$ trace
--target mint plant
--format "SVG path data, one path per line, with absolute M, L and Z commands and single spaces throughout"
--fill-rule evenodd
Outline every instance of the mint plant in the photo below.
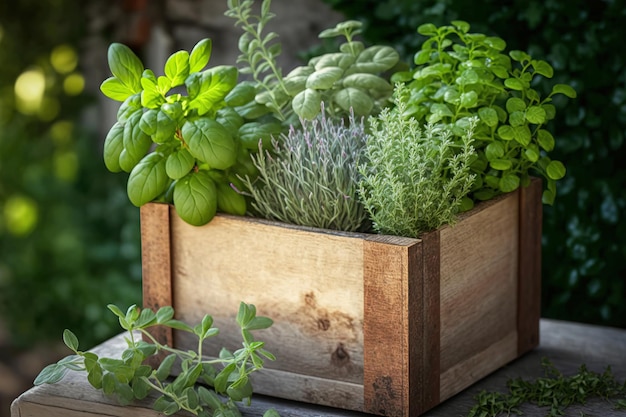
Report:
M 431 123 L 424 126 L 414 118 L 407 116 L 409 92 L 403 84 L 398 84 L 394 96 L 395 109 L 385 108 L 376 118 L 370 117 L 371 133 L 366 142 L 364 163 L 359 166 L 362 177 L 359 186 L 361 199 L 372 220 L 373 228 L 379 233 L 418 238 L 422 233 L 436 229 L 445 224 L 454 224 L 456 213 L 471 208 L 472 202 L 467 197 L 475 178 L 471 171 L 471 164 L 476 158 L 473 146 L 476 119 L 469 119 L 469 126 L 461 138 L 460 145 L 455 142 L 450 128 L 440 123 Z
M 500 193 L 509 192 L 529 183 L 529 170 L 535 170 L 547 180 L 543 198 L 544 203 L 552 204 L 556 194 L 556 182 L 565 175 L 565 167 L 561 162 L 551 160 L 547 154 L 555 147 L 554 137 L 546 128 L 547 123 L 555 117 L 556 110 L 551 100 L 558 93 L 570 98 L 577 97 L 574 88 L 564 84 L 556 84 L 544 99 L 534 87 L 539 77 L 552 78 L 554 69 L 546 61 L 533 59 L 523 51 L 514 51 L 504 54 L 506 42 L 499 38 L 471 32 L 468 22 L 455 21 L 449 26 L 421 25 L 417 31 L 427 38 L 415 56 L 416 69 L 408 72 L 398 72 L 391 77 L 393 81 L 407 82 L 411 92 L 411 103 L 405 111 L 421 122 L 442 122 L 450 125 L 458 143 L 473 116 L 480 118 L 474 134 L 478 157 L 473 164 L 473 170 L 477 175 L 471 196 L 478 200 L 487 200 Z
M 73 354 L 45 367 L 35 379 L 34 385 L 58 383 L 70 370 L 86 372 L 88 381 L 93 387 L 116 397 L 121 404 L 126 405 L 137 399 L 145 399 L 152 390 L 158 395 L 153 405 L 154 409 L 166 415 L 171 415 L 181 410 L 203 417 L 241 416 L 236 404 L 242 401 L 249 404 L 253 390 L 249 375 L 263 368 L 264 360 L 275 360 L 274 356 L 263 348 L 265 343 L 255 340 L 251 332 L 270 327 L 273 323 L 271 319 L 256 315 L 255 305 L 241 303 L 236 320 L 241 329 L 242 348 L 234 352 L 222 349 L 217 359 L 207 359 L 202 356 L 203 343 L 219 333 L 210 315 L 205 315 L 200 324 L 193 327 L 174 318 L 174 309 L 168 306 L 160 308 L 157 312 L 132 305 L 125 313 L 114 305 L 107 306 L 119 319 L 120 326 L 129 333 L 126 340 L 128 346 L 122 353 L 120 358 L 99 357 L 96 353 L 79 351 L 79 341 L 75 334 L 66 329 L 63 334 L 63 341 Z M 148 332 L 149 328 L 158 325 L 191 333 L 198 338 L 197 351 L 184 351 L 161 344 Z M 156 369 L 145 363 L 146 359 L 162 352 L 169 353 Z M 174 379 L 170 378 L 171 370 L 177 362 L 182 370 Z M 263 417 L 277 417 L 278 413 L 274 410 L 268 410 Z M 141 341 L 140 335 L 147 337 L 151 342 Z
M 265 119 L 263 124 L 256 123 L 252 128 L 245 122 L 253 120 L 245 107 L 254 97 L 254 89 L 245 84 L 237 85 L 238 71 L 234 66 L 218 66 L 204 70 L 210 59 L 212 45 L 209 38 L 197 43 L 191 52 L 179 51 L 171 55 L 165 63 L 164 75 L 157 77 L 153 71 L 145 68 L 139 58 L 127 47 L 114 42 L 108 50 L 108 61 L 112 76 L 102 83 L 101 90 L 107 97 L 122 102 L 117 115 L 118 120 L 109 131 L 104 144 L 104 163 L 111 172 L 130 172 L 127 189 L 130 201 L 138 207 L 151 201 L 172 202 L 179 216 L 190 224 L 197 225 L 205 224 L 219 211 L 241 215 L 246 213 L 246 199 L 231 188 L 230 184 L 238 173 L 252 175 L 249 159 L 250 151 L 256 151 L 259 139 L 268 144 L 271 134 L 280 131 L 281 127 L 273 118 Z
M 242 178 L 246 191 L 252 198 L 251 206 L 263 217 L 293 224 L 337 230 L 356 231 L 363 227 L 367 214 L 358 197 L 358 184 L 360 177 L 357 166 L 362 160 L 366 134 L 363 121 L 358 122 L 352 113 L 347 121 L 328 118 L 323 108 L 321 114 L 311 121 L 300 119 L 300 126 L 292 126 L 288 133 L 273 141 L 271 151 L 259 152 L 253 156 L 253 162 L 259 174 L 255 181 L 249 177 Z
M 353 38 L 361 32 L 362 23 L 355 21 L 345 21 L 320 33 L 320 38 L 345 38 L 346 42 L 340 44 L 338 52 L 325 54 L 312 58 L 306 66 L 297 67 L 285 76 L 275 60 L 281 52 L 281 44 L 277 41 L 278 35 L 274 32 L 264 33 L 264 29 L 274 15 L 270 11 L 271 0 L 266 0 L 262 2 L 260 15 L 256 15 L 252 8 L 253 0 L 228 0 L 228 8 L 226 15 L 234 19 L 243 31 L 239 41 L 240 56 L 238 62 L 245 65 L 240 72 L 251 74 L 259 89 L 256 96 L 256 102 L 266 106 L 280 119 L 293 124 L 297 124 L 297 117 L 312 120 L 320 113 L 321 103 L 323 102 L 330 117 L 348 117 L 351 110 L 358 116 L 366 116 L 378 113 L 391 95 L 392 87 L 380 74 L 393 68 L 399 60 L 399 54 L 391 47 L 377 45 L 366 48 L 362 43 Z

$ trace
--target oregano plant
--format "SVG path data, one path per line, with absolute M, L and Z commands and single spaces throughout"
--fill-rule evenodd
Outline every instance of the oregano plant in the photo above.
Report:
M 246 211 L 246 200 L 229 185 L 236 180 L 236 174 L 254 175 L 254 169 L 250 161 L 250 152 L 257 151 L 259 140 L 268 145 L 272 133 L 280 132 L 282 128 L 276 120 L 270 117 L 250 128 L 254 115 L 249 114 L 247 105 L 254 99 L 255 91 L 245 84 L 238 84 L 238 70 L 233 66 L 218 66 L 206 69 L 211 54 L 212 44 L 210 39 L 203 39 L 189 52 L 180 50 L 169 57 L 164 65 L 164 75 L 158 76 L 150 69 L 145 69 L 139 58 L 125 45 L 114 43 L 108 49 L 108 63 L 113 76 L 102 82 L 101 91 L 108 97 L 122 103 L 117 114 L 117 121 L 107 134 L 104 145 L 104 163 L 111 172 L 130 172 L 127 189 L 130 201 L 137 207 L 152 201 L 173 203 L 179 216 L 190 224 L 201 225 L 210 221 L 217 211 L 243 215 Z
M 70 371 L 86 372 L 89 383 L 95 388 L 115 397 L 123 405 L 145 398 L 152 392 L 157 394 L 153 408 L 167 416 L 183 410 L 200 417 L 232 417 L 241 416 L 236 403 L 243 402 L 249 404 L 253 392 L 249 374 L 262 369 L 265 360 L 275 360 L 274 355 L 264 349 L 264 343 L 253 338 L 252 331 L 266 329 L 273 324 L 271 319 L 256 315 L 256 306 L 241 302 L 236 321 L 241 330 L 242 348 L 233 352 L 222 348 L 218 358 L 210 359 L 203 357 L 202 350 L 204 342 L 218 335 L 219 329 L 213 327 L 213 318 L 206 314 L 198 325 L 192 326 L 174 318 L 174 309 L 168 306 L 162 307 L 157 312 L 132 305 L 124 312 L 114 304 L 107 307 L 118 317 L 121 328 L 127 331 L 126 341 L 127 347 L 118 358 L 102 357 L 93 352 L 79 350 L 79 340 L 74 333 L 66 329 L 63 334 L 63 341 L 73 354 L 45 367 L 35 379 L 34 385 L 58 383 Z M 181 350 L 159 343 L 147 329 L 158 325 L 193 334 L 198 338 L 197 350 Z M 163 352 L 168 354 L 155 369 L 146 363 L 146 359 Z M 274 409 L 265 412 L 264 417 L 280 417 Z M 181 372 L 175 377 L 171 376 L 173 368 L 177 363 Z M 142 335 L 150 341 L 143 341 Z
M 533 59 L 526 52 L 515 50 L 505 54 L 506 44 L 501 38 L 470 32 L 470 25 L 463 21 L 453 21 L 451 25 L 438 27 L 432 24 L 421 25 L 417 32 L 426 37 L 414 59 L 416 66 L 413 70 L 394 74 L 391 80 L 406 82 L 411 92 L 411 102 L 406 113 L 424 123 L 447 123 L 459 140 L 472 117 L 477 115 L 479 122 L 474 133 L 477 156 L 472 169 L 477 175 L 472 194 L 474 199 L 487 200 L 500 193 L 509 192 L 529 183 L 529 171 L 534 170 L 546 179 L 546 187 L 543 196 L 544 203 L 552 204 L 556 194 L 556 182 L 565 175 L 565 166 L 559 161 L 551 160 L 548 154 L 555 147 L 555 139 L 546 126 L 555 116 L 556 110 L 551 99 L 558 94 L 575 99 L 576 93 L 570 85 L 556 84 L 544 99 L 534 87 L 539 77 L 552 78 L 553 67 L 546 61 Z
M 293 124 L 297 124 L 297 117 L 312 120 L 319 114 L 322 101 L 330 117 L 348 117 L 352 110 L 356 116 L 365 116 L 378 113 L 385 105 L 393 90 L 390 84 L 381 74 L 393 68 L 399 60 L 399 55 L 392 47 L 377 45 L 366 47 L 354 37 L 361 33 L 362 23 L 357 21 L 345 21 L 321 32 L 319 38 L 344 38 L 345 42 L 339 46 L 339 51 L 320 55 L 313 58 L 304 66 L 299 66 L 284 76 L 276 61 L 281 51 L 277 33 L 271 32 L 265 34 L 264 30 L 274 15 L 270 10 L 271 0 L 262 1 L 260 15 L 253 11 L 253 0 L 229 0 L 226 15 L 234 19 L 243 32 L 239 41 L 240 56 L 238 62 L 242 64 L 241 72 L 251 74 L 258 87 L 256 102 L 266 106 L 279 118 Z

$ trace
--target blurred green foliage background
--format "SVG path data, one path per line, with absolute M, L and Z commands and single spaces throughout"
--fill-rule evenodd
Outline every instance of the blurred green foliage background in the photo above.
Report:
M 58 341 L 64 328 L 72 328 L 85 339 L 85 345 L 91 345 L 111 335 L 116 325 L 113 315 L 107 313 L 106 304 L 113 302 L 124 306 L 141 302 L 141 277 L 138 212 L 128 201 L 125 191 L 125 178 L 109 174 L 102 163 L 100 137 L 80 124 L 81 110 L 94 100 L 84 92 L 85 77 L 80 73 L 78 46 L 84 33 L 82 3 L 68 0 L 42 1 L 0 2 L 0 151 L 0 317 L 12 336 L 12 343 L 21 346 L 51 338 Z
M 88 346 L 116 333 L 117 325 L 104 306 L 110 302 L 123 306 L 141 302 L 141 281 L 138 210 L 130 205 L 125 193 L 125 176 L 110 174 L 103 165 L 100 150 L 102 137 L 79 122 L 83 108 L 95 100 L 84 92 L 85 75 L 80 73 L 79 46 L 85 33 L 84 3 L 67 0 L 25 0 L 0 3 L 0 319 L 6 323 L 16 345 L 25 345 L 49 338 L 59 339 L 63 328 L 72 328 Z M 543 316 L 626 327 L 626 209 L 626 171 L 619 168 L 626 159 L 626 41 L 626 5 L 624 0 L 483 0 L 480 4 L 467 0 L 323 0 L 349 17 L 366 22 L 366 41 L 396 46 L 409 62 L 423 40 L 415 31 L 421 23 L 445 24 L 457 18 L 470 22 L 473 31 L 497 35 L 508 41 L 508 49 L 526 49 L 534 58 L 547 60 L 556 68 L 553 82 L 572 84 L 579 94 L 576 100 L 556 102 L 558 118 L 551 127 L 558 141 L 554 156 L 569 167 L 554 207 L 544 207 L 543 270 Z

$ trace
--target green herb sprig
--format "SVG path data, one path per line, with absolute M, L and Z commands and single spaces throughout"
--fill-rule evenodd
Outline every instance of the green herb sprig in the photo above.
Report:
M 475 130 L 475 145 L 478 155 L 472 167 L 477 176 L 471 195 L 477 200 L 487 200 L 498 194 L 508 192 L 529 184 L 529 169 L 545 177 L 547 183 L 542 200 L 551 205 L 556 195 L 556 182 L 565 175 L 566 170 L 562 162 L 551 160 L 548 155 L 555 146 L 555 138 L 546 128 L 546 124 L 555 117 L 556 109 L 552 102 L 554 95 L 563 95 L 570 98 L 576 97 L 576 93 L 570 85 L 556 84 L 544 99 L 534 87 L 541 77 L 552 78 L 554 69 L 546 61 L 533 59 L 525 52 L 517 50 L 505 54 L 506 42 L 500 38 L 470 32 L 470 25 L 463 21 L 454 21 L 451 25 L 438 27 L 432 24 L 421 25 L 417 31 L 426 38 L 415 57 L 416 68 L 409 72 L 398 72 L 392 76 L 392 81 L 407 82 L 411 92 L 411 103 L 406 113 L 423 122 L 443 122 L 449 124 L 457 138 L 462 137 L 471 117 L 480 118 Z
M 394 97 L 395 109 L 384 109 L 377 118 L 370 117 L 371 132 L 366 142 L 364 163 L 360 167 L 362 178 L 360 185 L 360 197 L 372 220 L 374 229 L 380 233 L 411 237 L 415 237 L 446 224 L 454 224 L 456 213 L 471 208 L 472 202 L 466 197 L 474 181 L 470 166 L 475 157 L 473 142 L 473 131 L 477 121 L 472 119 L 460 145 L 454 142 L 449 128 L 440 124 L 429 124 L 424 128 L 418 120 L 406 116 L 408 92 L 404 85 L 398 83 Z
M 174 309 L 168 306 L 160 308 L 156 313 L 149 309 L 141 309 L 133 304 L 125 313 L 114 305 L 107 306 L 119 319 L 120 326 L 129 333 L 125 339 L 128 346 L 122 353 L 121 358 L 99 357 L 96 353 L 80 351 L 78 337 L 67 328 L 63 334 L 63 341 L 74 354 L 44 368 L 34 381 L 35 385 L 58 383 L 70 370 L 86 372 L 88 381 L 93 387 L 116 397 L 121 404 L 126 405 L 137 399 L 144 399 L 152 390 L 159 394 L 153 405 L 154 409 L 169 416 L 183 409 L 200 417 L 241 416 L 235 402 L 243 401 L 249 405 L 252 392 L 252 386 L 249 378 L 250 374 L 262 369 L 265 360 L 275 360 L 274 355 L 264 349 L 264 342 L 254 340 L 251 331 L 269 328 L 273 323 L 271 319 L 256 315 L 255 305 L 241 303 L 236 320 L 241 329 L 242 348 L 234 352 L 222 349 L 217 359 L 205 359 L 202 355 L 203 342 L 219 334 L 219 329 L 213 327 L 213 318 L 206 314 L 200 323 L 193 327 L 174 318 Z M 149 333 L 148 328 L 158 325 L 194 334 L 198 338 L 197 351 L 180 350 L 160 343 Z M 145 359 L 162 352 L 169 353 L 155 369 L 145 363 Z M 171 379 L 170 374 L 175 363 L 179 363 L 181 371 L 176 378 Z M 274 410 L 268 410 L 263 417 L 277 417 L 278 413 Z M 138 334 L 144 335 L 150 342 L 139 339 Z
M 246 191 L 252 198 L 252 206 L 262 217 L 293 224 L 336 230 L 355 231 L 362 228 L 368 216 L 358 196 L 358 184 L 360 176 L 357 166 L 362 160 L 366 134 L 363 121 L 358 122 L 353 114 L 345 121 L 328 118 L 323 108 L 321 114 L 311 121 L 301 119 L 298 128 L 292 126 L 288 133 L 273 142 L 272 152 L 266 151 L 253 155 L 253 161 L 259 175 L 254 181 L 248 177 L 242 178 Z
M 588 370 L 585 365 L 581 365 L 577 374 L 570 376 L 564 376 L 549 360 L 544 358 L 542 364 L 545 376 L 532 381 L 528 381 L 518 378 L 507 381 L 508 393 L 482 391 L 475 398 L 477 403 L 470 411 L 467 417 L 491 417 L 514 414 L 521 415 L 520 406 L 525 403 L 531 403 L 541 407 L 548 407 L 545 417 L 565 416 L 564 410 L 571 405 L 584 404 L 588 399 L 597 398 L 608 400 L 612 399 L 616 400 L 614 404 L 616 409 L 626 410 L 626 380 L 623 384 L 617 381 L 609 368 L 600 374 Z
M 265 105 L 281 119 L 297 125 L 297 117 L 312 120 L 320 113 L 321 103 L 324 102 L 328 113 L 331 117 L 347 117 L 352 110 L 357 116 L 367 116 L 378 113 L 385 105 L 393 90 L 389 82 L 379 75 L 394 67 L 399 60 L 399 54 L 389 46 L 376 45 L 365 48 L 364 44 L 353 38 L 361 32 L 362 23 L 355 21 L 345 21 L 320 33 L 319 38 L 345 38 L 346 42 L 340 44 L 338 52 L 325 54 L 312 58 L 306 66 L 299 66 L 285 76 L 275 60 L 282 50 L 276 32 L 263 33 L 266 26 L 274 16 L 270 11 L 271 0 L 263 0 L 261 7 L 261 12 L 258 16 L 252 11 L 253 0 L 228 0 L 228 9 L 225 14 L 234 19 L 243 32 L 239 41 L 240 56 L 237 62 L 245 64 L 240 72 L 252 74 L 259 89 L 255 102 Z

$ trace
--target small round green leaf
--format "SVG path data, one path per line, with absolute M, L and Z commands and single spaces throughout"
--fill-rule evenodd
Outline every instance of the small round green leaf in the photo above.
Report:
M 530 162 L 534 162 L 533 163 L 538 161 L 540 154 L 534 149 L 529 148 L 524 151 L 525 158 L 526 157 Z
M 490 164 L 491 168 L 501 171 L 505 171 L 511 169 L 513 163 L 509 160 L 499 159 L 493 159 L 495 160 L 490 160 Z
M 519 79 L 513 78 L 508 78 L 504 80 L 504 85 L 510 89 L 518 91 L 523 91 L 524 89 L 524 85 Z
M 130 200 L 135 206 L 139 207 L 153 200 L 165 191 L 168 185 L 168 179 L 165 168 L 165 158 L 161 155 L 157 153 L 151 153 L 142 159 L 132 170 L 129 177 L 127 187 L 127 192 Z
M 316 71 L 307 78 L 306 85 L 307 89 L 323 90 L 330 89 L 334 84 L 334 83 L 340 79 L 343 73 L 343 69 L 336 67 L 326 67 Z
M 506 174 L 502 176 L 499 182 L 499 188 L 503 193 L 511 192 L 519 188 L 520 183 L 520 179 L 517 175 L 511 174 Z
M 497 112 L 493 108 L 487 107 L 481 107 L 478 111 L 479 118 L 486 124 L 490 127 L 495 127 L 498 123 L 498 117 Z
M 531 64 L 535 72 L 536 73 L 542 75 L 547 78 L 552 78 L 554 73 L 553 68 L 548 62 L 541 60 L 532 60 Z
M 489 161 L 497 160 L 503 157 L 505 152 L 504 145 L 500 142 L 490 142 L 485 148 L 485 155 Z
M 564 177 L 566 173 L 566 169 L 564 165 L 559 161 L 551 161 L 548 165 L 546 169 L 549 178 L 553 180 L 558 180 Z
M 543 149 L 548 152 L 554 149 L 555 142 L 554 138 L 550 132 L 544 129 L 539 129 L 537 133 L 537 138 L 539 145 Z
M 518 127 L 526 124 L 526 122 L 525 113 L 521 111 L 516 111 L 512 113 L 511 113 L 509 117 L 509 124 L 514 127 Z
M 344 111 L 348 111 L 352 108 L 356 116 L 366 116 L 370 114 L 374 105 L 372 98 L 361 90 L 351 87 L 349 87 L 338 91 L 333 97 L 333 99 Z
M 174 190 L 174 196 L 173 198 L 176 211 L 183 220 L 192 225 L 199 226 L 208 223 L 215 215 L 217 208 L 217 200 L 215 184 L 206 171 L 200 171 L 191 173 L 185 177 L 177 181 Z
M 168 156 L 166 162 L 166 172 L 169 178 L 177 180 L 187 175 L 191 170 L 194 166 L 196 162 L 194 157 L 189 153 L 189 151 L 183 148 L 179 148 Z
M 522 99 L 515 97 L 510 97 L 506 102 L 506 108 L 509 113 L 518 112 L 523 112 L 526 108 L 526 103 Z
M 465 21 L 457 20 L 455 20 L 451 22 L 453 26 L 454 26 L 460 31 L 464 33 L 467 33 L 470 29 L 470 24 Z
M 510 140 L 514 139 L 514 133 L 513 128 L 509 125 L 501 125 L 497 130 L 498 135 L 504 140 Z
M 123 139 L 124 125 L 118 122 L 112 127 L 105 138 L 103 156 L 104 162 L 107 169 L 112 172 L 118 172 L 122 171 L 119 161 L 121 152 L 123 151 Z
M 295 96 L 292 101 L 292 108 L 297 115 L 307 120 L 312 120 L 320 113 L 322 98 L 318 91 L 311 89 L 305 89 Z
M 197 43 L 192 50 L 189 59 L 189 73 L 197 72 L 202 70 L 209 62 L 212 50 L 212 43 L 211 39 L 205 38 Z
M 201 118 L 199 119 L 185 122 L 182 128 L 182 135 L 192 156 L 201 161 L 206 163 L 213 169 L 226 169 L 233 165 L 236 160 L 237 155 L 236 150 L 236 145 L 230 132 L 217 121 L 209 118 Z
M 571 98 L 576 98 L 577 95 L 575 90 L 570 86 L 565 84 L 556 84 L 552 89 L 552 95 L 557 94 L 563 94 L 568 97 Z
M 117 101 L 123 102 L 124 101 L 135 93 L 135 91 L 124 84 L 117 78 L 113 77 L 110 77 L 103 82 L 100 87 L 101 92 L 107 97 Z
M 537 124 L 542 124 L 547 121 L 546 112 L 541 106 L 532 106 L 527 109 L 525 117 L 530 123 Z
M 478 97 L 477 93 L 474 91 L 469 91 L 469 92 L 461 94 L 460 98 L 461 106 L 465 108 L 472 108 L 476 106 L 477 105 Z
M 416 53 L 414 57 L 414 61 L 416 65 L 421 65 L 425 64 L 429 62 L 431 57 L 432 51 L 431 49 L 423 49 Z
M 514 138 L 516 141 L 524 146 L 528 146 L 531 140 L 531 133 L 529 127 L 524 125 L 525 126 L 517 126 L 513 127 L 513 134 Z
M 512 50 L 514 51 L 510 51 L 509 56 L 514 60 L 520 62 L 528 61 L 530 60 L 530 56 L 526 53 L 522 51 L 518 50 Z
M 417 32 L 422 35 L 427 36 L 433 36 L 437 34 L 437 28 L 434 24 L 430 23 L 420 25 L 417 29 Z

